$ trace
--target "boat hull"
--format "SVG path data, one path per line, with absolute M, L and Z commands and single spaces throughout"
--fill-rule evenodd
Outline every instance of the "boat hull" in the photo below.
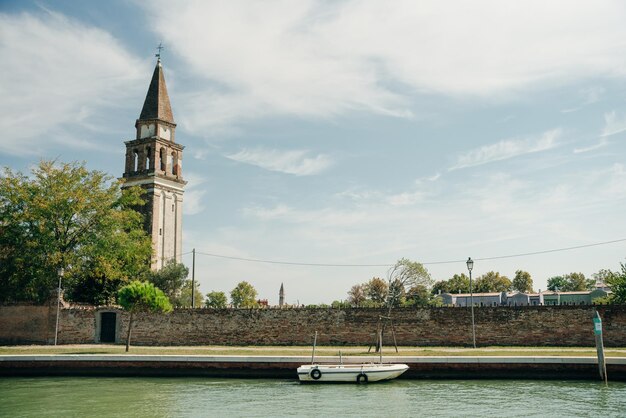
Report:
M 399 376 L 410 368 L 405 364 L 348 364 L 344 365 L 306 365 L 300 366 L 297 370 L 300 382 L 346 382 L 359 383 L 374 382 L 393 379 Z

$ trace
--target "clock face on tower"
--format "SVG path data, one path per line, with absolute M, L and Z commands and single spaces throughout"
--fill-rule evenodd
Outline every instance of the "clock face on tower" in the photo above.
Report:
M 171 129 L 165 126 L 160 126 L 160 134 L 159 136 L 164 139 L 169 140 L 171 139 Z
M 140 136 L 140 138 L 147 138 L 151 137 L 155 135 L 155 124 L 143 124 L 145 125 L 141 125 Z

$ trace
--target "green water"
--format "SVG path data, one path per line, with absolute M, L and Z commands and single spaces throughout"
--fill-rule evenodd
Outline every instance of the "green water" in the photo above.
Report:
M 319 417 L 345 416 L 398 417 L 421 416 L 542 417 L 551 416 L 626 417 L 626 383 L 611 383 L 606 388 L 602 383 L 567 381 L 500 381 L 492 380 L 458 381 L 445 380 L 437 381 L 399 380 L 384 383 L 364 385 L 302 385 L 292 380 L 254 380 L 202 378 L 134 378 L 57 377 L 53 378 L 0 378 L 0 416 L 15 417 L 104 417 L 108 416 L 157 417 L 223 417 L 227 416 L 246 417 L 312 416 Z

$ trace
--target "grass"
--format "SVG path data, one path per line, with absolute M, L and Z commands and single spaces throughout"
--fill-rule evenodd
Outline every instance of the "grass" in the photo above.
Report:
M 457 347 L 404 347 L 398 347 L 397 355 L 394 347 L 384 347 L 383 354 L 389 356 L 555 356 L 596 357 L 596 349 L 592 347 L 485 347 L 476 349 Z M 311 356 L 311 347 L 299 346 L 186 346 L 166 347 L 131 346 L 129 354 L 158 355 L 227 355 L 290 356 Z M 23 354 L 125 354 L 125 345 L 93 345 L 63 345 L 55 346 L 45 345 L 15 346 L 0 346 L 0 355 Z M 343 356 L 356 356 L 377 355 L 374 351 L 368 352 L 368 346 L 352 346 L 348 347 L 326 346 L 317 346 L 316 351 L 316 356 L 338 356 L 340 349 Z M 626 357 L 626 348 L 605 348 L 605 356 L 610 357 Z

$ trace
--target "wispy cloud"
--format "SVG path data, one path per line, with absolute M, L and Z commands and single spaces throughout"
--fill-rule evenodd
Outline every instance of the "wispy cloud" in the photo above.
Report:
M 318 174 L 325 170 L 333 164 L 331 158 L 323 154 L 319 154 L 315 156 L 309 157 L 310 152 L 306 150 L 292 150 L 288 151 L 278 150 L 259 149 L 244 149 L 234 154 L 227 155 L 227 158 L 237 161 L 257 166 L 268 170 L 286 173 L 298 176 L 305 176 Z
M 244 0 L 224 2 L 188 1 L 182 5 L 164 0 L 141 3 L 152 20 L 151 26 L 198 76 L 193 88 L 204 92 L 191 98 L 190 105 L 182 104 L 191 129 L 198 130 L 270 115 L 298 115 L 308 117 L 333 117 L 355 111 L 411 117 L 411 93 L 422 92 L 454 96 L 500 97 L 531 85 L 548 86 L 553 79 L 561 83 L 591 77 L 623 76 L 622 41 L 626 36 L 626 11 L 618 2 L 578 3 L 573 7 L 568 0 L 509 2 L 478 0 L 450 8 L 446 1 L 422 1 L 418 8 L 412 0 L 395 0 L 392 6 L 377 0 L 334 2 L 269 0 L 256 5 Z M 588 102 L 597 99 L 603 92 L 591 88 L 582 99 Z M 571 54 L 572 49 L 582 53 Z
M 605 121 L 605 125 L 601 136 L 604 137 L 610 136 L 626 131 L 626 115 L 622 114 L 621 116 L 614 111 L 604 114 Z
M 133 57 L 118 41 L 105 31 L 85 25 L 57 13 L 43 11 L 38 14 L 25 13 L 18 15 L 0 14 L 0 55 L 3 61 L 0 73 L 0 124 L 4 130 L 0 140 L 0 151 L 18 155 L 41 155 L 55 143 L 79 146 L 84 149 L 98 147 L 85 141 L 86 133 L 96 128 L 90 120 L 95 119 L 101 127 L 113 109 L 140 86 L 144 88 L 145 73 L 149 72 L 147 66 Z M 79 125 L 83 130 L 79 136 L 76 131 Z
M 457 157 L 457 161 L 453 166 L 449 168 L 449 171 L 465 168 L 477 166 L 493 162 L 509 159 L 523 155 L 548 150 L 553 148 L 557 145 L 557 141 L 561 134 L 561 129 L 554 129 L 543 133 L 540 137 L 535 137 L 516 139 L 508 139 L 500 141 L 494 144 L 484 146 L 470 151 Z
M 601 137 L 601 138 L 595 140 L 595 144 L 585 147 L 579 148 L 575 148 L 573 152 L 576 154 L 589 152 L 603 147 L 607 145 L 609 141 L 605 138 Z
M 576 154 L 589 152 L 598 149 L 602 148 L 609 144 L 609 137 L 626 131 L 626 115 L 618 115 L 616 111 L 612 111 L 604 114 L 604 126 L 599 138 L 593 139 L 594 143 L 585 147 L 575 148 L 573 152 Z

